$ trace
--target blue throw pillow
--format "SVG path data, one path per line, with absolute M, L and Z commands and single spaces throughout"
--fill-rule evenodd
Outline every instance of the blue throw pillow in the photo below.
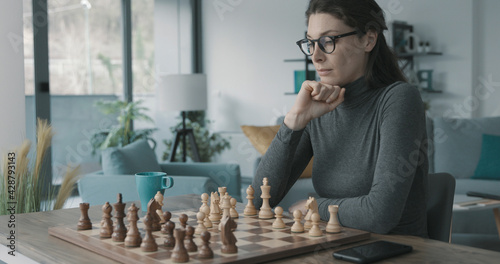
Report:
M 494 135 L 483 134 L 482 139 L 482 143 L 480 159 L 477 166 L 474 175 L 470 178 L 475 179 L 481 179 L 500 180 L 500 136 Z
M 139 140 L 123 147 L 116 147 L 108 148 L 102 151 L 102 163 L 104 175 L 119 174 L 134 174 L 140 172 L 156 172 L 161 171 L 161 169 L 154 152 L 146 140 Z

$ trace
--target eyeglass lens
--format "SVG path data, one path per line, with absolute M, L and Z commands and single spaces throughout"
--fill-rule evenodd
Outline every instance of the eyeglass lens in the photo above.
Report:
M 308 39 L 308 40 L 301 43 L 301 48 L 306 54 L 311 55 L 313 54 L 315 46 L 314 42 L 318 42 L 318 45 L 320 49 L 324 52 L 329 54 L 333 52 L 335 48 L 335 43 L 333 39 L 331 37 L 327 36 L 323 36 L 318 39 L 319 40 L 313 41 Z

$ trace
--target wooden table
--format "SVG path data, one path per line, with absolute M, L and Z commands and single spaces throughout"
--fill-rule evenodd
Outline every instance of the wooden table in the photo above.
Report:
M 57 238 L 49 235 L 47 228 L 51 227 L 72 224 L 79 218 L 81 211 L 77 208 L 52 211 L 15 215 L 15 229 L 10 229 L 8 223 L 11 216 L 7 215 L 0 216 L 0 234 L 2 238 L 0 243 L 4 245 L 8 243 L 7 238 L 11 230 L 15 230 L 15 239 L 16 253 L 20 253 L 40 263 L 117 263 L 112 260 Z M 319 250 L 315 252 L 287 258 L 275 261 L 272 263 L 333 263 L 332 253 L 341 249 L 377 240 L 386 240 L 408 244 L 415 248 L 412 253 L 385 261 L 380 263 L 426 263 L 430 262 L 437 263 L 494 263 L 500 259 L 500 252 L 486 250 L 459 245 L 455 245 L 433 240 L 407 236 L 383 235 L 373 234 L 369 240 L 331 249 Z M 198 195 L 185 195 L 176 197 L 168 197 L 164 208 L 168 210 L 175 210 L 199 208 L 200 204 L 200 199 Z M 92 206 L 89 211 L 90 219 L 101 219 L 101 206 Z M 335 260 L 335 263 L 348 263 L 341 261 Z M 3 258 L 8 260 L 8 256 Z
M 473 197 L 459 194 L 454 196 L 454 201 L 453 212 L 470 212 L 484 210 L 492 210 L 494 215 L 497 231 L 500 238 L 500 200 L 496 200 L 488 199 L 477 197 Z

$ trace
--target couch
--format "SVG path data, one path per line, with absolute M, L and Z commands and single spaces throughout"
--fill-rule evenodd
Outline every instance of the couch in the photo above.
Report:
M 427 123 L 429 166 L 429 173 L 447 172 L 454 176 L 456 180 L 455 194 L 465 194 L 469 191 L 483 192 L 500 195 L 500 117 L 474 118 L 450 118 L 440 117 L 432 118 L 428 115 Z M 494 236 L 498 241 L 498 234 L 492 210 L 476 211 L 475 212 L 459 211 L 453 213 L 452 232 L 456 234 L 466 234 L 466 240 L 470 238 L 472 234 L 489 235 Z M 301 177 L 282 200 L 279 205 L 286 209 L 295 202 L 308 196 L 317 196 L 313 187 L 311 178 Z M 244 132 L 255 147 L 263 142 L 256 142 L 256 138 L 252 138 L 247 128 L 242 127 Z M 263 137 L 267 137 L 270 133 L 256 133 L 261 141 Z M 256 169 L 260 160 L 260 156 L 255 163 L 254 169 Z M 276 124 L 281 124 L 284 118 L 279 118 Z M 262 130 L 266 127 L 254 127 Z M 494 166 L 495 160 L 498 166 Z
M 116 201 L 117 193 L 122 193 L 123 201 L 138 201 L 139 199 L 136 188 L 135 177 L 135 172 L 156 171 L 166 172 L 168 176 L 172 177 L 174 181 L 174 186 L 165 191 L 165 197 L 187 194 L 195 194 L 210 193 L 218 190 L 218 187 L 226 186 L 228 193 L 238 201 L 241 202 L 241 176 L 239 164 L 217 163 L 182 163 L 178 162 L 164 163 L 158 163 L 155 154 L 146 141 L 140 140 L 121 148 L 110 148 L 102 151 L 102 164 L 103 170 L 84 175 L 77 183 L 78 190 L 83 202 L 87 202 L 94 205 L 103 204 L 107 201 L 112 203 Z

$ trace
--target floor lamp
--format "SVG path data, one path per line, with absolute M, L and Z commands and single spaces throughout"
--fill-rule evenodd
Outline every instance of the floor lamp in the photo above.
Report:
M 206 110 L 207 106 L 206 74 L 176 74 L 174 75 L 166 75 L 161 77 L 161 81 L 158 87 L 158 96 L 157 98 L 160 106 L 160 110 L 165 111 L 181 111 L 182 121 L 182 128 L 177 129 L 174 143 L 171 148 L 169 161 L 175 161 L 175 154 L 180 141 L 182 140 L 183 154 L 183 162 L 186 162 L 186 142 L 188 137 L 193 155 L 193 160 L 196 162 L 200 162 L 200 156 L 193 132 L 193 128 L 186 128 L 186 111 L 197 111 Z

